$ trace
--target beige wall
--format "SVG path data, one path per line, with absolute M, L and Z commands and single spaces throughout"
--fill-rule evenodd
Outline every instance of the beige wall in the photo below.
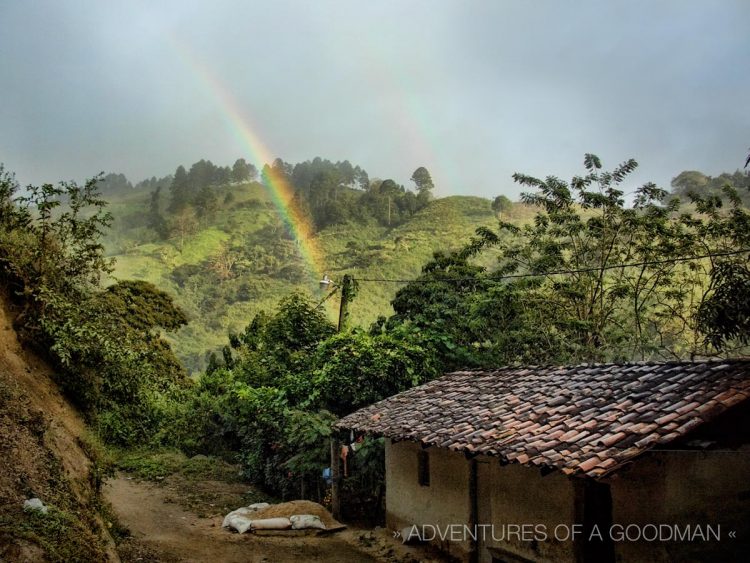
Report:
M 477 457 L 477 486 L 478 524 L 493 524 L 494 538 L 491 529 L 485 529 L 486 544 L 480 546 L 480 561 L 491 561 L 491 556 L 484 546 L 499 547 L 508 552 L 541 561 L 559 561 L 573 558 L 573 542 L 558 542 L 551 538 L 545 542 L 521 541 L 503 536 L 508 524 L 540 524 L 552 529 L 560 523 L 570 524 L 573 520 L 574 494 L 571 481 L 560 474 L 555 473 L 541 479 L 538 470 L 517 465 L 501 466 L 496 458 Z M 386 521 L 389 528 L 398 529 L 413 525 L 428 524 L 441 527 L 468 524 L 470 517 L 469 483 L 470 463 L 462 454 L 439 448 L 429 448 L 430 464 L 430 487 L 421 487 L 418 483 L 418 469 L 417 454 L 423 449 L 417 444 L 405 441 L 396 443 L 386 442 Z M 472 543 L 468 540 L 456 542 L 435 540 L 442 549 L 463 560 L 467 560 Z
M 430 468 L 430 486 L 421 487 L 418 482 L 418 470 L 417 453 L 423 449 L 416 443 L 406 441 L 394 443 L 386 440 L 386 523 L 389 528 L 399 530 L 407 526 L 425 524 L 443 527 L 454 524 L 466 524 L 469 520 L 470 512 L 468 486 L 469 478 L 469 465 L 464 456 L 444 449 L 434 448 L 427 449 Z M 466 558 L 471 545 L 467 542 L 435 541 L 445 551 L 459 558 Z
M 614 542 L 617 562 L 639 561 L 711 560 L 732 549 L 726 534 L 735 529 L 738 537 L 750 537 L 750 521 L 747 517 L 750 487 L 750 449 L 738 452 L 654 452 L 644 455 L 606 481 L 611 487 L 613 524 L 722 524 L 723 544 L 712 543 Z M 576 561 L 575 544 L 571 541 L 557 541 L 551 532 L 559 525 L 572 526 L 575 518 L 575 481 L 558 472 L 542 477 L 538 469 L 514 464 L 501 466 L 496 458 L 476 457 L 478 524 L 493 524 L 494 540 L 488 530 L 485 544 L 480 544 L 480 561 L 487 563 L 492 559 L 487 547 L 494 548 L 534 561 Z M 470 519 L 469 478 L 471 463 L 461 454 L 430 447 L 430 487 L 419 487 L 417 454 L 422 448 L 413 442 L 386 443 L 386 509 L 388 527 L 398 529 L 412 525 L 430 524 L 439 526 L 468 524 Z M 501 538 L 511 524 L 544 525 L 548 539 L 540 542 Z M 464 561 L 468 560 L 471 542 L 437 541 L 442 549 Z
M 732 549 L 735 543 L 725 535 L 735 529 L 738 537 L 750 537 L 750 522 L 748 518 L 750 499 L 746 498 L 750 490 L 750 447 L 735 452 L 665 451 L 648 453 L 609 479 L 613 502 L 613 522 L 617 524 L 682 524 L 722 526 L 722 542 L 671 543 L 667 542 L 615 542 L 616 556 L 623 561 L 637 561 L 647 557 L 653 561 L 668 561 L 709 557 L 715 558 L 720 554 Z
M 478 497 L 488 496 L 491 500 L 491 520 L 495 537 L 488 537 L 487 547 L 494 547 L 532 560 L 553 562 L 574 560 L 573 541 L 556 541 L 553 532 L 558 525 L 566 525 L 565 529 L 559 529 L 562 538 L 574 520 L 574 490 L 572 480 L 557 472 L 541 477 L 539 469 L 513 464 L 501 466 L 496 458 L 479 457 L 477 462 L 489 466 L 489 479 L 478 479 Z M 542 526 L 547 536 L 545 541 L 519 540 L 518 535 L 508 536 L 509 525 L 520 525 Z M 480 561 L 490 561 L 491 557 L 485 548 L 480 551 Z M 527 529 L 527 533 L 533 538 L 538 530 Z

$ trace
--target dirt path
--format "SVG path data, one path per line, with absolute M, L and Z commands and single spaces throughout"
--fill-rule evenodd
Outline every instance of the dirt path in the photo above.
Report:
M 339 563 L 362 563 L 380 560 L 359 549 L 339 534 L 323 536 L 261 537 L 250 534 L 237 534 L 221 528 L 222 520 L 220 516 L 202 518 L 178 505 L 162 487 L 148 482 L 132 480 L 120 475 L 105 486 L 105 495 L 113 507 L 121 523 L 129 529 L 139 547 L 128 549 L 137 555 L 122 554 L 125 561 L 150 560 L 155 556 L 166 562 L 209 562 L 220 561 L 224 563 L 320 561 Z M 145 554 L 138 555 L 138 551 L 145 548 Z

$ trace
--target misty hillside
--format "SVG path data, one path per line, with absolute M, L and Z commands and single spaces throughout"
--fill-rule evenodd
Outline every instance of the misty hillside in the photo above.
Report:
M 352 324 L 367 327 L 380 316 L 392 315 L 391 301 L 403 282 L 366 280 L 413 280 L 436 251 L 450 251 L 463 247 L 480 227 L 496 228 L 499 212 L 504 220 L 520 225 L 532 220 L 534 209 L 499 196 L 494 200 L 470 196 L 431 197 L 432 181 L 427 170 L 419 167 L 412 178 L 417 187 L 416 193 L 390 180 L 371 179 L 359 166 L 317 158 L 293 166 L 278 159 L 260 172 L 240 158 L 233 167 L 222 167 L 203 160 L 160 179 L 152 178 L 133 185 L 121 174 L 108 174 L 99 184 L 115 219 L 105 242 L 108 254 L 116 260 L 114 278 L 150 281 L 173 296 L 192 322 L 171 337 L 177 355 L 191 372 L 203 370 L 207 353 L 220 350 L 226 343 L 228 333 L 240 333 L 259 311 L 272 312 L 281 299 L 298 290 L 321 302 L 326 298 L 317 281 L 325 273 L 335 281 L 350 273 L 362 284 L 350 308 Z M 727 183 L 736 187 L 739 196 L 747 203 L 747 176 L 739 172 L 711 177 L 695 171 L 684 171 L 672 180 L 672 194 L 689 205 L 691 192 L 715 197 Z M 311 221 L 313 242 L 323 254 L 313 269 L 305 259 L 307 242 L 293 239 L 287 217 L 274 203 L 273 186 L 280 178 L 294 188 L 303 215 L 295 220 Z M 336 320 L 338 295 L 325 301 L 329 318 Z M 494 264 L 496 253 L 487 250 L 479 258 L 486 267 Z
M 172 294 L 193 321 L 174 336 L 175 351 L 191 371 L 204 366 L 206 352 L 218 349 L 226 343 L 227 332 L 243 330 L 258 311 L 272 311 L 280 299 L 294 291 L 304 291 L 322 300 L 318 279 L 311 279 L 298 247 L 288 236 L 267 190 L 258 182 L 213 188 L 219 205 L 212 217 L 199 219 L 193 232 L 183 237 L 174 233 L 165 240 L 142 241 L 153 236 L 143 222 L 151 193 L 146 188 L 106 194 L 115 220 L 111 234 L 106 241 L 109 255 L 116 259 L 114 276 L 119 279 L 137 279 L 149 281 Z M 348 272 L 361 279 L 413 279 L 436 250 L 451 250 L 462 247 L 479 226 L 496 226 L 497 220 L 489 199 L 467 196 L 452 196 L 434 200 L 396 227 L 388 228 L 374 220 L 333 225 L 320 230 L 316 235 L 325 254 L 325 271 L 334 281 Z M 379 316 L 392 314 L 390 302 L 401 283 L 363 283 L 351 307 L 352 323 L 366 327 Z M 520 205 L 509 217 L 523 219 L 528 212 Z M 329 310 L 335 309 L 334 297 Z

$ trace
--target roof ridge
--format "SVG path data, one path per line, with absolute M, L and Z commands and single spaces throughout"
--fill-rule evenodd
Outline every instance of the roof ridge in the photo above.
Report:
M 527 370 L 568 369 L 586 367 L 611 367 L 644 366 L 689 365 L 698 365 L 712 363 L 743 363 L 750 362 L 750 356 L 746 357 L 734 358 L 700 358 L 688 360 L 650 360 L 619 362 L 584 362 L 573 364 L 540 364 L 536 365 L 518 364 L 508 364 L 496 367 L 488 368 L 466 368 L 458 369 L 448 372 L 442 375 L 448 375 L 462 373 L 487 373 L 499 371 L 524 369 Z

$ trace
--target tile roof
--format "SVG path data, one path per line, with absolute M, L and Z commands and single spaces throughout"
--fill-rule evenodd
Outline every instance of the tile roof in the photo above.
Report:
M 509 367 L 488 371 L 458 371 L 401 393 L 344 417 L 336 427 L 470 453 L 498 456 L 505 461 L 559 469 L 568 474 L 583 474 L 596 477 L 609 473 L 630 459 L 655 446 L 664 445 L 684 435 L 729 408 L 750 398 L 750 359 L 718 361 L 581 365 L 572 367 Z

